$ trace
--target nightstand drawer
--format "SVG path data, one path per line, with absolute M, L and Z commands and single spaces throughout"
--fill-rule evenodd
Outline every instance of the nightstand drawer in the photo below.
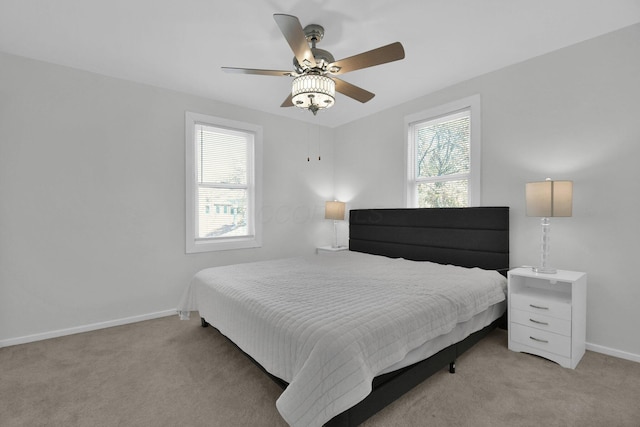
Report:
M 563 301 L 559 298 L 556 299 L 540 297 L 536 295 L 523 292 L 524 293 L 511 294 L 511 300 L 512 308 L 567 320 L 571 321 L 571 305 L 570 301 Z
M 539 349 L 565 357 L 571 357 L 571 338 L 567 336 L 557 334 L 533 328 L 510 322 L 509 327 L 510 336 L 513 341 L 538 349 Z
M 510 321 L 521 324 L 521 325 L 556 333 L 567 336 L 571 336 L 571 321 L 566 319 L 562 319 L 534 312 L 521 310 L 513 308 L 510 314 Z

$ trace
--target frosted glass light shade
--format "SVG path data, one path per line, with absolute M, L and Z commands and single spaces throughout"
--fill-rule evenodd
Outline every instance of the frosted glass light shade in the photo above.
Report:
M 313 74 L 308 74 L 297 77 L 293 80 L 292 87 L 292 103 L 297 107 L 311 110 L 315 113 L 317 110 L 331 107 L 335 101 L 335 82 L 330 78 L 325 76 Z
M 544 181 L 527 183 L 525 188 L 526 198 L 526 215 L 536 217 L 572 217 L 572 205 L 573 181 L 553 181 L 548 179 Z

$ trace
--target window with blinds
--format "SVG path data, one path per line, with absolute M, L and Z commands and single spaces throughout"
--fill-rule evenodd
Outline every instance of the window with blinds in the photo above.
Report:
M 408 153 L 407 168 L 408 172 L 407 191 L 407 206 L 426 208 L 433 207 L 465 207 L 479 204 L 479 123 L 473 128 L 472 116 L 479 116 L 479 99 L 472 97 L 413 116 L 406 120 L 408 131 Z
M 259 188 L 256 178 L 257 162 L 260 162 L 261 128 L 247 124 L 187 112 L 187 165 L 188 173 L 187 230 L 187 252 L 199 252 L 213 250 L 255 247 L 260 245 L 258 214 Z

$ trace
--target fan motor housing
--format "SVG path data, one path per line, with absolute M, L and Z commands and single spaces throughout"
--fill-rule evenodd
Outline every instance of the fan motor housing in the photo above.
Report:
M 324 35 L 324 28 L 317 24 L 308 24 L 303 30 L 303 31 L 308 42 L 313 43 L 321 41 Z
M 314 57 L 316 64 L 315 68 L 325 72 L 327 65 L 335 62 L 335 59 L 331 53 L 323 49 L 316 48 L 316 43 L 322 40 L 324 36 L 324 28 L 317 24 L 311 24 L 306 26 L 303 30 L 307 42 L 311 43 L 311 47 L 310 49 Z M 299 64 L 299 62 L 294 55 L 293 62 L 294 68 L 298 74 L 303 74 L 307 69 Z
M 322 71 L 326 71 L 326 67 L 331 63 L 335 62 L 333 55 L 329 52 L 323 49 L 315 48 L 311 48 L 311 51 L 314 57 L 316 63 L 316 67 Z M 295 69 L 297 73 L 301 74 L 305 72 L 305 68 L 300 65 L 296 57 L 293 57 L 293 64 Z

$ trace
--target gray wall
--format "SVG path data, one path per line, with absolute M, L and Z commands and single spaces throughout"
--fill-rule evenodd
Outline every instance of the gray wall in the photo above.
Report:
M 49 336 L 51 332 L 139 316 L 163 315 L 175 308 L 181 292 L 197 270 L 210 266 L 313 253 L 315 245 L 331 243 L 332 225 L 323 219 L 324 201 L 333 199 L 332 144 L 333 130 L 191 96 L 0 53 L 0 345 Z M 186 110 L 259 124 L 264 127 L 263 248 L 185 255 L 184 115 Z M 321 149 L 323 160 L 307 162 L 307 153 L 314 155 Z M 311 135 L 313 142 L 309 144 L 298 135 Z
M 640 283 L 635 264 L 639 259 L 640 225 L 639 169 L 640 147 L 640 24 L 530 60 L 465 82 L 338 128 L 335 143 L 335 194 L 352 208 L 402 206 L 404 190 L 404 116 L 478 93 L 482 100 L 482 204 L 510 206 L 512 266 L 539 264 L 540 219 L 525 217 L 524 183 L 549 177 L 574 180 L 574 203 L 573 218 L 552 218 L 551 262 L 558 268 L 588 272 L 587 340 L 591 349 L 610 353 L 640 361 L 640 336 L 636 326 L 640 324 Z
M 353 208 L 402 206 L 404 186 L 404 116 L 477 93 L 482 96 L 482 205 L 510 205 L 512 266 L 538 264 L 539 220 L 524 215 L 524 183 L 549 177 L 574 180 L 574 217 L 552 219 L 551 261 L 556 267 L 589 273 L 587 339 L 591 349 L 640 360 L 640 340 L 636 327 L 640 322 L 640 281 L 634 271 L 640 238 L 638 189 L 640 148 L 640 24 L 453 86 L 333 130 L 187 95 L 12 56 L 0 54 L 0 346 L 29 336 L 44 337 L 52 331 L 73 329 L 90 324 L 170 312 L 191 275 L 202 267 L 312 253 L 314 246 L 331 243 L 331 223 L 322 219 L 324 201 L 337 197 Z M 187 110 L 260 124 L 264 127 L 264 247 L 259 249 L 184 255 L 184 114 Z M 346 226 L 341 226 L 341 242 L 346 243 Z M 312 159 L 320 147 L 323 161 Z M 312 162 L 305 161 L 310 150 Z

